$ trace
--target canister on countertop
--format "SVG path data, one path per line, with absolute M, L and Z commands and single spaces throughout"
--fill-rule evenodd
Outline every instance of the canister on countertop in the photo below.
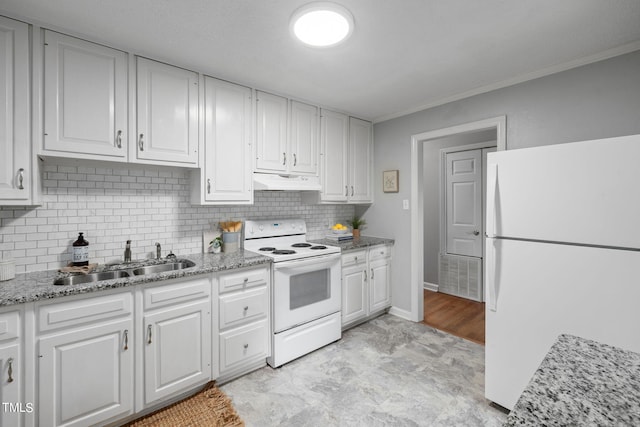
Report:
M 83 232 L 80 232 L 77 240 L 73 243 L 72 254 L 72 266 L 85 266 L 89 264 L 89 242 L 83 238 Z

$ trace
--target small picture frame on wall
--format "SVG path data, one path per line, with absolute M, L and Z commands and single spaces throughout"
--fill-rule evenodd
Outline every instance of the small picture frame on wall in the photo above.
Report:
M 400 171 L 396 170 L 383 171 L 383 192 L 388 193 L 395 193 L 399 192 L 399 172 Z

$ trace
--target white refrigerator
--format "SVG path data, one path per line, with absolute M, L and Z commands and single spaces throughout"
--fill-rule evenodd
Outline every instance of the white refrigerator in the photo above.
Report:
M 559 333 L 569 333 L 640 353 L 640 135 L 489 153 L 487 165 L 486 252 L 485 284 L 486 318 L 485 397 L 511 410 Z

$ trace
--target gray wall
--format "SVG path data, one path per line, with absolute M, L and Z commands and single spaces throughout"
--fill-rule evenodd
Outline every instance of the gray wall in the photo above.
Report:
M 396 242 L 394 258 L 392 262 L 392 292 L 393 306 L 401 310 L 411 311 L 410 258 L 410 210 L 402 210 L 402 199 L 410 199 L 410 173 L 411 135 L 503 115 L 507 115 L 507 148 L 511 149 L 633 134 L 640 134 L 640 51 L 635 52 L 465 99 L 377 124 L 374 128 L 375 154 L 374 174 L 375 180 L 375 203 L 364 213 L 368 223 L 367 234 L 394 238 Z M 400 169 L 400 193 L 383 193 L 381 186 L 382 170 Z
M 441 149 L 496 140 L 496 130 L 491 130 L 481 131 L 455 135 L 430 141 L 424 145 L 423 158 L 423 186 L 424 208 L 424 281 L 433 284 L 439 284 L 438 277 L 438 260 L 440 249 L 440 173 L 440 153 Z

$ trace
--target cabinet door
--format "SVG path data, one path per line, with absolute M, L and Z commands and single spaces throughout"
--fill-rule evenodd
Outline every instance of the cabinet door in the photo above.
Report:
M 257 109 L 256 138 L 256 170 L 266 172 L 285 172 L 288 168 L 288 162 L 292 160 L 287 152 L 287 99 L 282 97 L 263 92 L 257 91 L 256 94 Z
M 53 154 L 64 151 L 66 157 L 107 156 L 112 160 L 126 160 L 128 139 L 127 112 L 127 53 L 50 31 L 44 31 L 44 153 Z
M 144 348 L 145 404 L 149 404 L 159 399 L 166 397 L 190 386 L 206 382 L 211 377 L 211 325 L 210 300 L 158 311 L 144 316 L 144 325 L 143 342 Z
M 0 206 L 3 199 L 24 204 L 31 198 L 31 155 L 29 89 L 29 30 L 27 24 L 2 17 L 0 17 L 0 98 L 0 154 Z
M 390 284 L 390 268 L 389 259 L 381 259 L 370 262 L 369 289 L 370 297 L 369 301 L 370 305 L 370 313 L 389 307 L 391 305 Z
M 136 159 L 155 161 L 184 166 L 196 165 L 198 157 L 198 75 L 194 72 L 143 58 L 137 57 L 137 108 Z
M 22 426 L 22 413 L 31 413 L 34 409 L 32 402 L 27 405 L 22 396 L 22 363 L 19 343 L 11 345 L 0 347 L 0 395 L 4 406 L 0 412 L 0 426 Z
M 333 201 L 346 202 L 348 198 L 348 188 L 349 124 L 349 117 L 346 115 L 327 110 L 321 110 L 321 168 L 320 172 L 322 184 L 321 201 Z
M 366 317 L 368 314 L 368 310 L 366 282 L 366 265 L 365 263 L 343 268 L 342 273 L 342 324 L 343 326 L 356 320 Z
M 295 101 L 291 101 L 291 122 L 289 138 L 290 154 L 289 165 L 292 172 L 303 174 L 317 174 L 318 170 L 318 136 L 319 132 L 318 121 L 318 107 Z
M 349 188 L 349 200 L 358 203 L 370 203 L 373 201 L 372 180 L 372 165 L 373 155 L 372 132 L 372 123 L 351 117 L 350 120 L 350 148 L 349 159 L 350 165 Z
M 133 364 L 133 322 L 131 318 L 50 335 L 39 340 L 39 426 L 81 426 L 101 424 L 111 419 L 123 417 L 133 412 L 133 389 L 134 385 Z
M 202 187 L 205 193 L 204 201 L 221 202 L 252 203 L 253 198 L 252 183 L 252 120 L 251 89 L 205 76 L 205 111 L 204 172 L 201 176 L 204 180 Z

